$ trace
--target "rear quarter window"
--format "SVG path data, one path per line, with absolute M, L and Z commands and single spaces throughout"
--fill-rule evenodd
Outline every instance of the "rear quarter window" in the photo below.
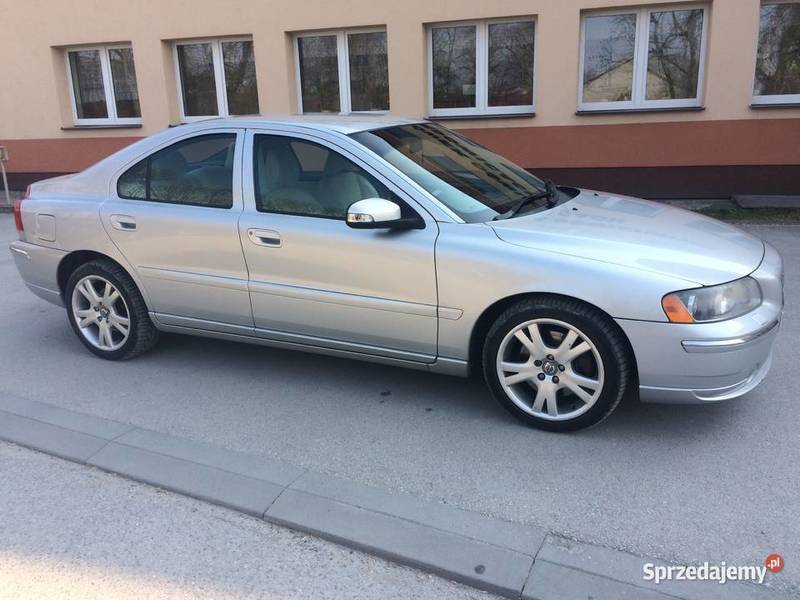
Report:
M 117 188 L 117 195 L 122 198 L 143 200 L 147 200 L 147 163 L 148 159 L 144 159 L 129 169 L 118 179 Z

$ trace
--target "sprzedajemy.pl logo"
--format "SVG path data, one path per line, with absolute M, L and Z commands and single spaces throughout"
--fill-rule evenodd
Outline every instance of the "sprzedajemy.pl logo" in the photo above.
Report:
M 706 562 L 696 565 L 656 565 L 652 563 L 643 564 L 643 579 L 658 584 L 664 581 L 715 581 L 721 584 L 731 581 L 747 581 L 763 583 L 767 572 L 778 573 L 784 568 L 784 560 L 780 554 L 770 554 L 765 560 L 763 565 L 729 565 L 724 561 L 718 564 Z

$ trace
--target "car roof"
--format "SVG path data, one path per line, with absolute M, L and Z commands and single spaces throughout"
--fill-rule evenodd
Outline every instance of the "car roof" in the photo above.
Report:
M 329 131 L 347 135 L 363 131 L 400 125 L 404 125 L 425 122 L 421 119 L 403 118 L 386 115 L 292 115 L 258 116 L 216 118 L 195 122 L 184 126 L 196 129 L 203 129 L 209 127 L 218 127 L 227 123 L 240 127 L 260 127 L 272 125 L 293 125 L 320 131 Z

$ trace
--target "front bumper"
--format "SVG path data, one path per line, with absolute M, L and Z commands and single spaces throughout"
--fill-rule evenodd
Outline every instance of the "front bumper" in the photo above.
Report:
M 765 244 L 765 254 L 761 264 L 750 276 L 758 281 L 762 291 L 763 303 L 759 308 L 738 318 L 715 323 L 693 324 L 636 321 L 616 319 L 627 335 L 635 354 L 639 377 L 639 395 L 642 402 L 679 403 L 704 403 L 732 399 L 748 393 L 764 379 L 770 368 L 774 342 L 777 336 L 783 309 L 783 268 L 780 256 L 770 245 Z

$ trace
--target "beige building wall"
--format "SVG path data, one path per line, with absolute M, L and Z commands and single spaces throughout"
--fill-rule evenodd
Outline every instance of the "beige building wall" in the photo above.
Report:
M 715 0 L 708 2 L 710 22 L 703 88 L 703 110 L 576 115 L 579 74 L 580 20 L 582 11 L 661 3 L 643 0 L 437 0 L 334 0 L 72 0 L 64 3 L 51 0 L 4 1 L 0 26 L 0 75 L 0 141 L 9 147 L 11 172 L 62 172 L 78 169 L 136 137 L 148 135 L 180 122 L 171 41 L 192 38 L 251 35 L 254 43 L 261 114 L 293 113 L 297 108 L 292 32 L 365 26 L 385 26 L 387 31 L 391 113 L 399 115 L 427 116 L 427 62 L 426 23 L 514 16 L 536 16 L 535 117 L 461 119 L 445 122 L 497 147 L 530 168 L 569 169 L 676 166 L 793 165 L 800 163 L 800 107 L 751 108 L 760 0 Z M 142 116 L 141 128 L 82 129 L 73 126 L 64 54 L 64 47 L 129 41 L 133 47 Z

